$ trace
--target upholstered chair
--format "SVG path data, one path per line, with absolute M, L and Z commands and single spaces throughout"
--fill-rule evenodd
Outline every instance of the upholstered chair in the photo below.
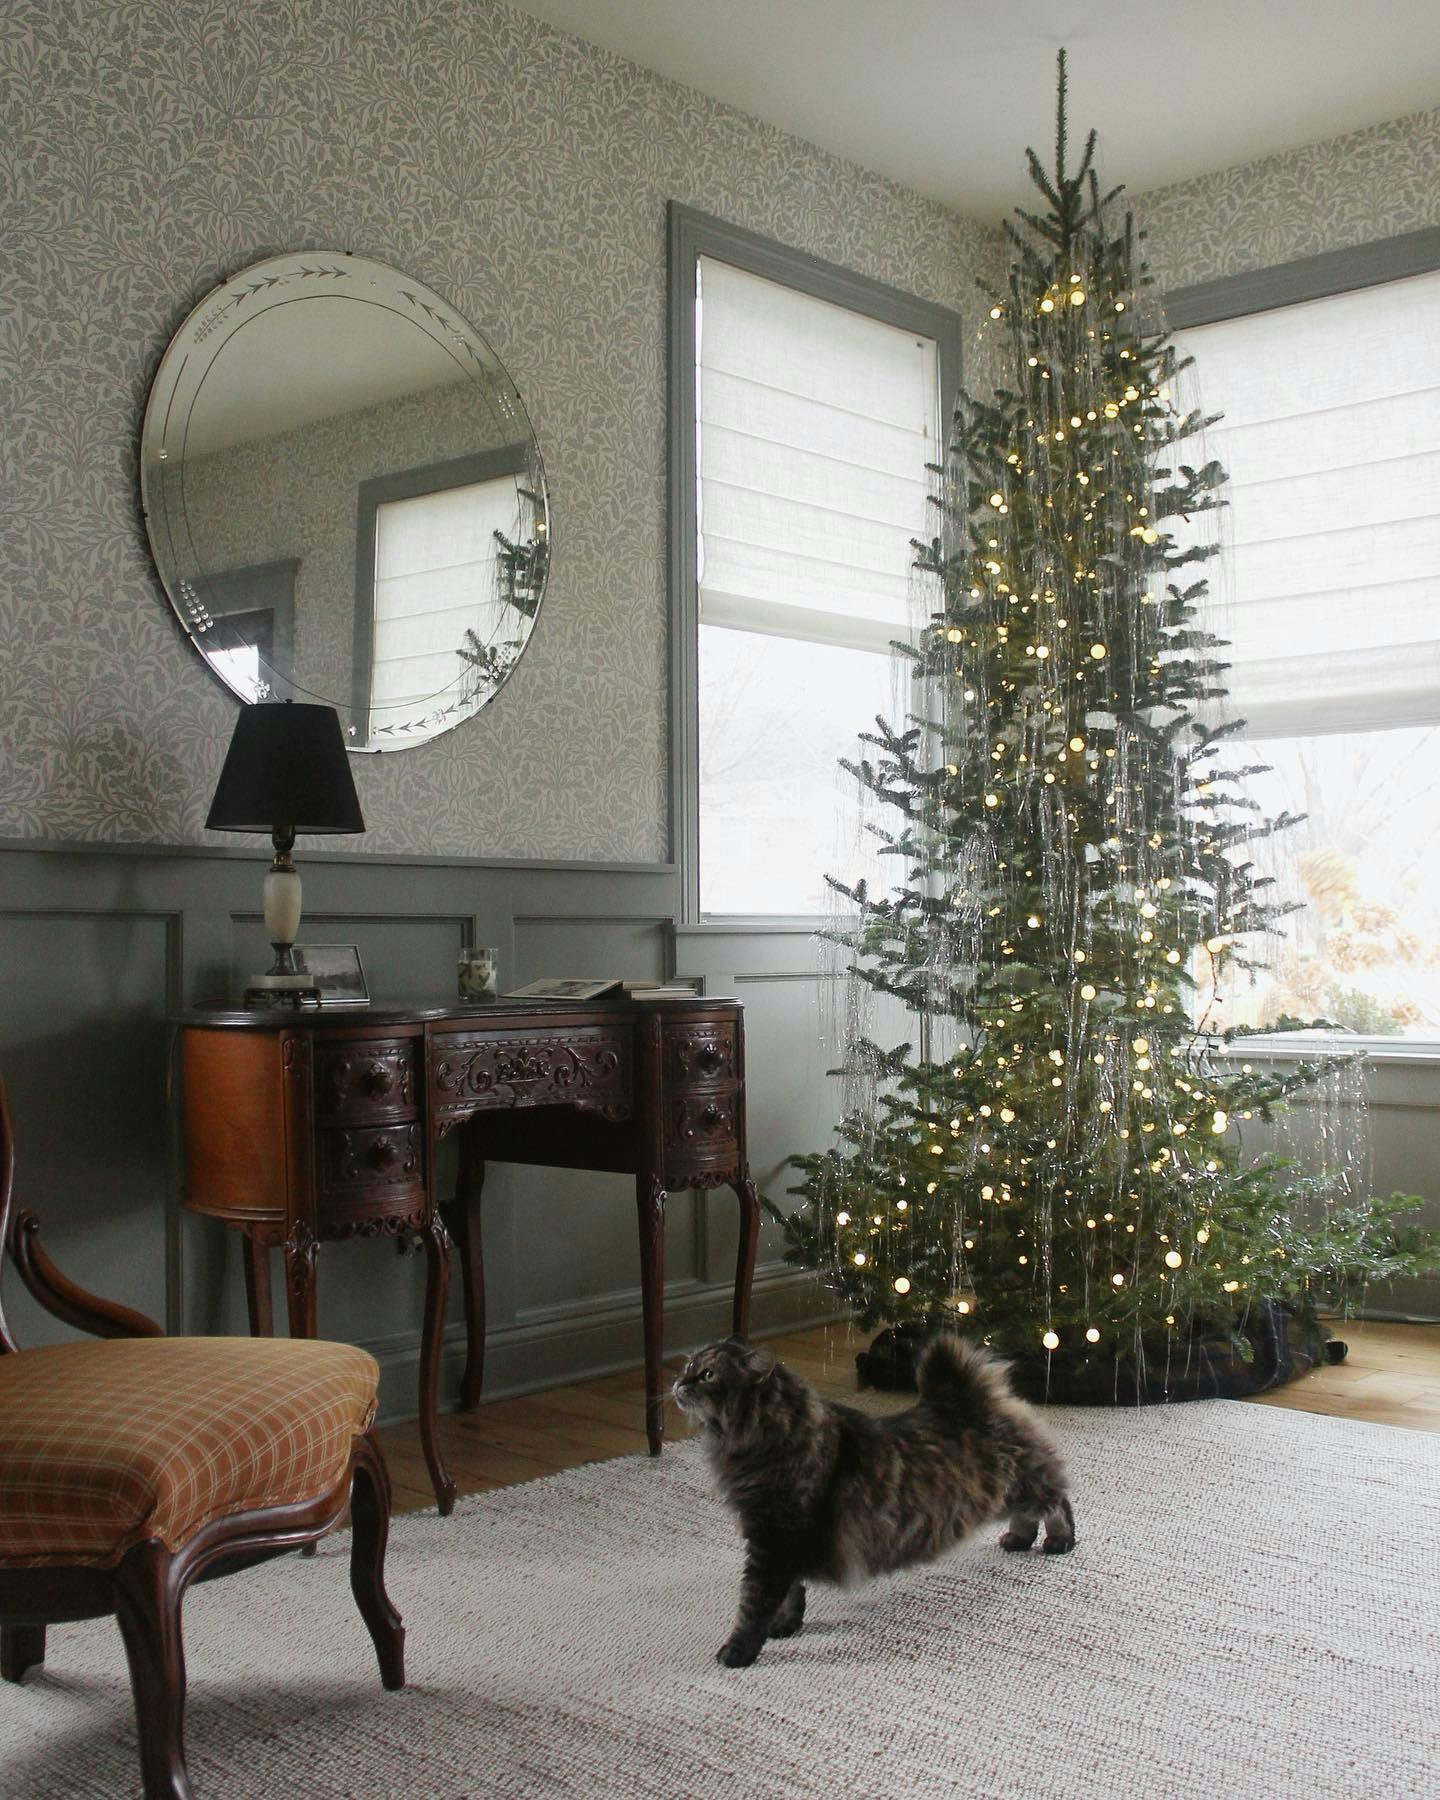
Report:
M 0 1240 L 33 1297 L 52 1314 L 102 1340 L 19 1350 L 0 1311 L 0 1676 L 16 1684 L 45 1659 L 47 1626 L 113 1614 L 125 1647 L 138 1720 L 144 1795 L 150 1800 L 190 1797 L 183 1747 L 185 1684 L 180 1608 L 190 1582 L 233 1573 L 275 1555 L 313 1545 L 352 1511 L 351 1587 L 389 1689 L 403 1687 L 403 1627 L 385 1592 L 383 1576 L 390 1510 L 389 1476 L 372 1429 L 378 1371 L 372 1357 L 353 1347 L 319 1341 L 230 1338 L 167 1338 L 150 1319 L 79 1290 L 59 1273 L 39 1242 L 37 1217 L 27 1210 L 10 1219 L 14 1164 L 11 1119 L 0 1082 Z

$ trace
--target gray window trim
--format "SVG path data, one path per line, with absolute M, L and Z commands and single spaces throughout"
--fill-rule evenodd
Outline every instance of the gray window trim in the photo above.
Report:
M 1440 269 L 1440 227 L 1433 227 L 1177 289 L 1165 296 L 1164 306 L 1167 324 L 1173 330 L 1206 325 L 1425 273 Z
M 671 749 L 669 824 L 670 854 L 681 870 L 681 922 L 700 924 L 698 784 L 698 586 L 696 577 L 695 336 L 694 294 L 697 259 L 703 255 L 936 341 L 939 356 L 942 424 L 952 416 L 960 381 L 961 320 L 953 311 L 673 201 L 668 208 L 668 490 L 671 651 L 670 735 Z M 723 917 L 729 930 L 766 929 L 766 920 L 740 915 Z

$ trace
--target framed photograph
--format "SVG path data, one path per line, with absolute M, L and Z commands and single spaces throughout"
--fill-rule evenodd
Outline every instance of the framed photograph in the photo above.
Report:
M 516 989 L 508 991 L 506 997 L 578 1001 L 588 1000 L 618 989 L 620 984 L 617 979 L 563 979 L 547 978 L 534 981 Z
M 294 947 L 296 966 L 314 979 L 320 991 L 322 1005 L 368 1005 L 370 999 L 358 947 L 354 945 L 298 945 Z

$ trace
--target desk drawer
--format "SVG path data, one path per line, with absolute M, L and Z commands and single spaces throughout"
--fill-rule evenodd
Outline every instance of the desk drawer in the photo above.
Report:
M 417 1116 L 416 1039 L 353 1039 L 334 1042 L 317 1042 L 314 1054 L 314 1095 L 317 1121 L 327 1124 L 351 1124 Z
M 423 1192 L 424 1172 L 424 1129 L 419 1123 L 372 1127 L 323 1129 L 317 1132 L 318 1186 L 321 1194 L 373 1189 L 396 1190 L 414 1188 Z
M 431 1045 L 429 1068 L 436 1119 L 459 1118 L 491 1108 L 523 1108 L 563 1105 L 618 1121 L 629 1117 L 632 1109 L 632 1041 L 627 1029 L 580 1025 L 556 1034 L 539 1029 L 510 1036 L 435 1035 Z
M 666 1086 L 672 1091 L 682 1088 L 732 1086 L 740 1079 L 736 1021 L 722 1020 L 666 1023 L 663 1036 L 663 1056 Z

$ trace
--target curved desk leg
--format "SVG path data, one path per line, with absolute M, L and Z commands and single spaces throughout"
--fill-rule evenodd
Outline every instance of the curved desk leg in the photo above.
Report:
M 427 1263 L 427 1280 L 420 1370 L 419 1419 L 422 1448 L 441 1516 L 447 1516 L 453 1509 L 457 1489 L 446 1468 L 438 1439 L 437 1406 L 439 1372 L 450 1277 L 450 1239 L 438 1214 L 423 1228 L 422 1235 Z
M 255 1337 L 272 1337 L 274 1328 L 269 1246 L 246 1231 L 241 1231 L 245 1287 L 250 1334 Z
M 663 1444 L 665 1404 L 662 1376 L 664 1253 L 666 1191 L 658 1175 L 637 1175 L 636 1191 L 640 1247 L 645 1376 L 646 1431 L 650 1455 L 659 1456 Z
M 303 1221 L 298 1221 L 284 1245 L 289 1326 L 291 1337 L 314 1339 L 317 1335 L 316 1284 L 317 1242 L 309 1226 Z
M 472 1410 L 479 1405 L 483 1383 L 485 1351 L 486 1305 L 483 1258 L 481 1206 L 486 1167 L 472 1132 L 461 1130 L 456 1202 L 452 1215 L 455 1242 L 459 1255 L 467 1346 L 466 1364 L 461 1387 L 460 1410 Z
M 318 1243 L 305 1221 L 297 1221 L 283 1248 L 286 1277 L 286 1294 L 290 1337 L 313 1339 L 318 1335 L 316 1285 Z M 302 1546 L 301 1556 L 315 1557 L 319 1545 L 312 1541 Z M 268 1265 L 263 1279 L 268 1289 Z M 252 1313 L 252 1334 L 254 1329 L 254 1318 Z
M 740 1229 L 733 1303 L 732 1325 L 735 1336 L 748 1337 L 750 1302 L 758 1240 L 760 1211 L 756 1188 L 747 1167 L 734 1188 L 740 1207 Z

